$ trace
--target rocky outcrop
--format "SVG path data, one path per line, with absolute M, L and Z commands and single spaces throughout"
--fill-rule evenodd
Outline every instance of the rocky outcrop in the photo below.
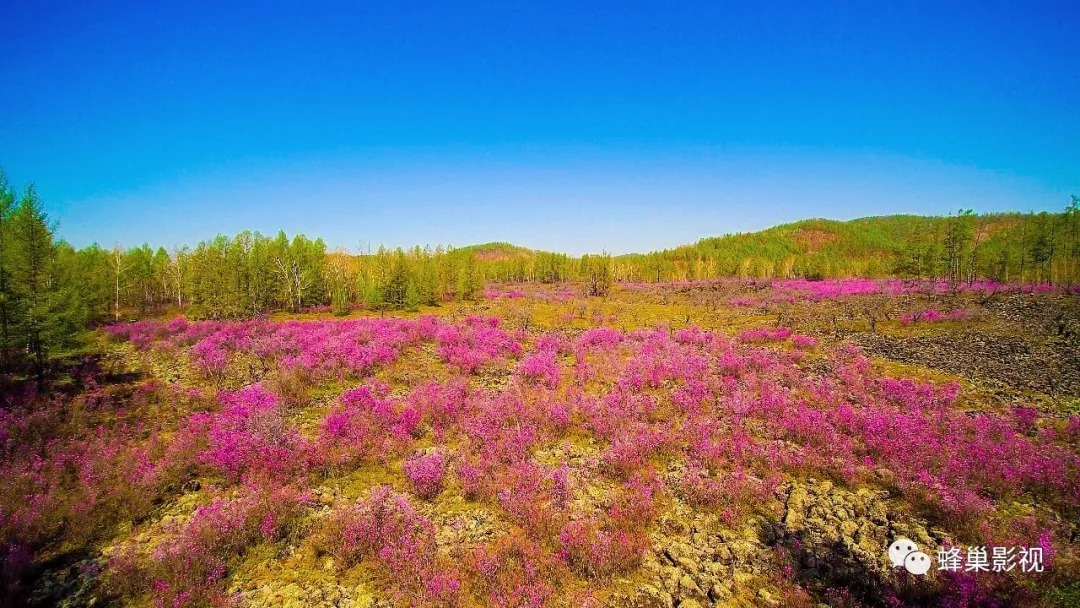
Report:
M 322 608 L 389 608 L 390 603 L 378 600 L 361 588 L 351 589 L 345 586 L 330 582 L 322 583 L 306 582 L 280 585 L 265 584 L 258 587 L 240 592 L 243 599 L 243 605 L 253 608 L 276 606 L 287 608 L 317 607 Z
M 792 483 L 779 492 L 781 518 L 759 517 L 742 529 L 729 528 L 715 515 L 696 512 L 676 501 L 671 512 L 661 517 L 652 538 L 653 548 L 642 564 L 646 580 L 612 603 L 637 608 L 675 608 L 715 606 L 781 606 L 786 593 L 792 590 L 771 588 L 770 581 L 783 580 L 776 570 L 791 565 L 795 583 L 815 598 L 824 599 L 834 590 L 844 589 L 870 606 L 884 602 L 885 593 L 921 583 L 892 568 L 886 549 L 895 537 L 908 537 L 930 552 L 939 544 L 924 527 L 890 508 L 886 493 L 865 488 L 853 492 L 828 482 L 811 479 Z
M 642 570 L 647 581 L 616 600 L 615 604 L 639 608 L 690 608 L 721 605 L 764 605 L 776 605 L 771 593 L 766 589 L 767 573 L 771 567 L 769 549 L 762 541 L 759 526 L 752 523 L 741 529 L 731 529 L 715 514 L 699 512 L 676 500 L 671 512 L 660 517 L 657 528 L 652 535 L 652 548 L 643 561 Z
M 911 582 L 904 574 L 893 567 L 887 556 L 887 548 L 895 538 L 903 537 L 913 540 L 925 551 L 932 552 L 938 543 L 923 526 L 891 510 L 885 493 L 866 488 L 852 491 L 838 487 L 828 481 L 807 480 L 793 483 L 788 491 L 783 519 L 766 530 L 766 542 L 788 551 L 796 568 L 795 575 L 801 585 L 816 596 L 827 594 L 830 589 L 843 589 L 872 606 L 883 602 L 885 589 L 896 590 L 898 579 L 907 584 Z

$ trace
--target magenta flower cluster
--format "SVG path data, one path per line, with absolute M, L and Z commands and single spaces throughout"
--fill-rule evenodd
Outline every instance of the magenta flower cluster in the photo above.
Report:
M 441 453 L 436 452 L 429 454 L 417 454 L 405 461 L 404 470 L 406 476 L 418 496 L 425 499 L 432 499 L 442 491 L 447 468 L 447 463 Z

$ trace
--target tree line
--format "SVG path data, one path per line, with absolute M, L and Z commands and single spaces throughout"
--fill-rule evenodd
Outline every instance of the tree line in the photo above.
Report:
M 282 231 L 273 237 L 246 231 L 231 237 L 220 236 L 193 246 L 168 250 L 145 245 L 124 249 L 118 246 L 106 250 L 95 244 L 77 251 L 66 248 L 73 264 L 81 269 L 76 276 L 93 320 L 116 321 L 176 309 L 193 318 L 225 319 L 255 317 L 275 311 L 299 312 L 316 307 L 328 307 L 336 314 L 346 314 L 357 307 L 372 310 L 420 308 L 454 300 L 479 300 L 488 281 L 526 281 L 558 282 L 588 278 L 586 289 L 591 295 L 607 295 L 613 277 L 611 255 L 588 255 L 578 259 L 566 255 L 535 253 L 500 243 L 456 249 L 439 246 L 389 249 L 382 246 L 372 253 L 352 253 L 342 249 L 329 250 L 321 239 L 312 240 L 303 235 L 288 236 Z
M 606 296 L 617 282 L 687 281 L 726 277 L 773 278 L 903 277 L 960 282 L 981 279 L 1073 285 L 1080 283 L 1080 197 L 1074 197 L 1062 213 L 978 215 L 965 209 L 946 217 L 892 216 L 847 221 L 807 220 L 758 232 L 705 239 L 696 244 L 648 254 L 573 256 L 494 243 L 465 247 L 384 248 L 361 253 L 328 248 L 321 239 L 246 231 L 172 249 L 91 245 L 78 250 L 57 237 L 33 185 L 17 193 L 0 171 L 0 369 L 22 367 L 42 374 L 50 353 L 72 347 L 86 326 L 178 311 L 192 318 L 225 319 L 257 317 L 276 311 L 299 312 L 320 306 L 342 315 L 354 310 L 415 309 L 453 300 L 477 300 L 488 282 L 574 282 L 585 295 Z
M 384 248 L 366 254 L 328 248 L 321 239 L 244 232 L 170 250 L 147 246 L 105 249 L 94 245 L 76 251 L 61 243 L 58 257 L 68 266 L 93 320 L 120 320 L 177 308 L 194 318 L 245 318 L 280 310 L 295 312 L 325 306 L 342 315 L 353 309 L 414 309 L 452 300 L 477 300 L 487 282 L 575 282 L 586 295 L 605 296 L 615 283 L 702 280 L 725 277 L 782 278 L 904 277 L 919 280 L 945 280 L 955 284 L 979 279 L 1069 285 L 1080 284 L 1080 198 L 1075 197 L 1063 213 L 978 215 L 966 209 L 946 217 L 890 216 L 849 221 L 809 220 L 753 233 L 705 239 L 694 245 L 666 251 L 614 257 L 604 254 L 576 257 L 495 243 L 460 248 L 444 247 Z

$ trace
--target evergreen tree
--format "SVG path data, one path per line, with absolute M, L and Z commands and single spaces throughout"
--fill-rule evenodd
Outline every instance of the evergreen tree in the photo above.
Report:
M 1065 209 L 1063 221 L 1065 238 L 1064 253 L 1067 259 L 1064 281 L 1066 285 L 1076 285 L 1080 280 L 1080 196 L 1072 195 L 1070 203 Z
M 401 249 L 397 249 L 394 258 L 388 278 L 382 289 L 384 298 L 386 304 L 393 308 L 403 308 L 406 304 L 406 293 L 411 283 L 405 255 Z
M 103 321 L 110 320 L 112 316 L 112 302 L 111 271 L 108 260 L 108 253 L 95 244 L 77 251 L 65 241 L 57 243 L 55 263 L 58 281 L 75 292 L 89 321 Z
M 419 275 L 417 289 L 420 302 L 428 306 L 432 306 L 437 305 L 441 296 L 441 291 L 439 285 L 439 279 L 438 270 L 430 248 L 425 248 L 422 252 L 418 252 L 420 263 Z
M 14 298 L 13 287 L 11 279 L 11 267 L 14 259 L 11 253 L 11 217 L 14 211 L 14 193 L 9 186 L 5 173 L 0 169 L 0 370 L 7 369 L 12 356 L 12 351 L 15 345 L 14 334 Z
M 1035 229 L 1029 252 L 1032 263 L 1036 265 L 1036 282 L 1052 283 L 1052 263 L 1054 259 L 1056 247 L 1055 223 L 1054 218 L 1045 212 L 1041 212 L 1037 215 L 1037 220 L 1034 225 Z
M 457 284 L 457 296 L 459 300 L 466 301 L 474 301 L 479 298 L 483 289 L 483 281 L 476 267 L 475 257 L 472 252 L 468 252 L 463 265 L 459 272 Z
M 11 279 L 16 307 L 15 325 L 20 345 L 24 345 L 33 370 L 37 376 L 39 383 L 43 382 L 48 356 L 54 350 L 72 345 L 87 321 L 85 307 L 73 286 L 62 284 L 54 264 L 56 253 L 52 230 L 33 186 L 27 188 L 11 218 L 10 228 L 12 256 L 19 262 L 12 266 Z
M 415 282 L 410 281 L 407 286 L 405 294 L 404 307 L 408 310 L 413 311 L 417 310 L 421 302 L 420 293 Z
M 609 294 L 612 287 L 611 256 L 605 253 L 600 255 L 584 255 L 580 261 L 581 273 L 587 284 L 587 293 L 591 296 L 605 297 Z
M 386 305 L 382 290 L 373 284 L 365 291 L 365 306 L 370 310 L 382 310 Z

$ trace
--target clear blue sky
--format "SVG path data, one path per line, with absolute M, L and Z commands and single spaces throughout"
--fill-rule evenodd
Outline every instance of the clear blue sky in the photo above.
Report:
M 892 213 L 944 213 L 962 206 L 983 211 L 1061 209 L 1080 185 L 1080 11 L 1075 2 L 771 2 L 363 3 L 227 2 L 38 2 L 0 2 L 0 163 L 16 185 L 34 180 L 63 237 L 74 243 L 176 245 L 244 229 L 301 231 L 336 245 L 466 244 L 495 240 L 577 253 L 587 250 L 644 251 L 812 216 L 843 218 Z

